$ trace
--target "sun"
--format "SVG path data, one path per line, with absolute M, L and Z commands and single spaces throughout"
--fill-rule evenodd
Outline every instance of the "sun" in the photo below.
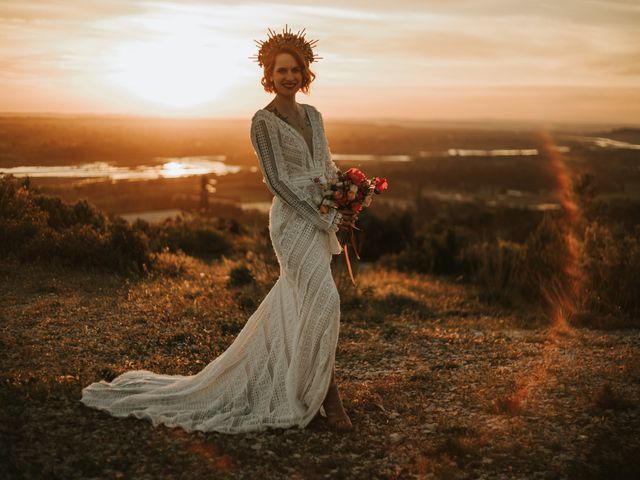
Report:
M 158 32 L 156 39 L 140 41 L 130 40 L 116 45 L 108 61 L 109 77 L 112 81 L 137 96 L 154 103 L 176 108 L 187 108 L 203 104 L 220 98 L 234 83 L 235 78 L 234 66 L 242 55 L 233 48 L 233 43 L 223 38 L 215 38 L 209 31 L 205 34 L 189 26 L 189 22 L 181 22 L 178 31 L 173 31 L 169 34 Z

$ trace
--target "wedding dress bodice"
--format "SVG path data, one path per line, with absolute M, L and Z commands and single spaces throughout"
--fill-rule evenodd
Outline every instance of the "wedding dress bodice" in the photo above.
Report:
M 252 142 L 258 156 L 263 179 L 270 191 L 295 209 L 297 213 L 322 230 L 334 232 L 338 230 L 337 224 L 340 216 L 334 208 L 325 214 L 321 213 L 318 207 L 322 198 L 320 183 L 325 183 L 335 175 L 337 168 L 332 161 L 324 130 L 324 125 L 321 114 L 314 107 L 303 104 L 312 124 L 313 152 L 309 150 L 307 143 L 299 132 L 272 112 L 263 109 L 256 112 L 252 120 L 251 134 Z

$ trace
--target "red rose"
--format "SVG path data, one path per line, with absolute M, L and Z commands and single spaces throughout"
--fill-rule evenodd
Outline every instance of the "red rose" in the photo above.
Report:
M 360 185 L 366 181 L 366 177 L 363 172 L 362 172 L 358 169 L 354 168 L 350 168 L 346 173 L 347 177 L 356 185 Z
M 381 193 L 387 189 L 388 187 L 388 183 L 386 179 L 387 178 L 381 178 L 377 177 L 374 179 L 375 185 L 375 189 L 376 193 Z
M 357 213 L 358 211 L 359 213 L 362 209 L 362 203 L 358 202 L 351 204 L 351 210 Z

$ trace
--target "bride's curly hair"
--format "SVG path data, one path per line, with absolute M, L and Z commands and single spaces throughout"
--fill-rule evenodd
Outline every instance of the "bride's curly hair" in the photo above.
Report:
M 307 63 L 299 52 L 291 48 L 282 47 L 273 52 L 272 56 L 268 63 L 264 67 L 263 76 L 261 80 L 261 83 L 265 91 L 269 93 L 276 93 L 275 85 L 269 79 L 273 73 L 275 65 L 275 59 L 279 53 L 289 53 L 295 58 L 298 65 L 301 69 L 302 77 L 302 81 L 300 91 L 306 94 L 309 93 L 310 84 L 315 80 L 316 76 L 314 72 L 309 68 L 309 64 Z

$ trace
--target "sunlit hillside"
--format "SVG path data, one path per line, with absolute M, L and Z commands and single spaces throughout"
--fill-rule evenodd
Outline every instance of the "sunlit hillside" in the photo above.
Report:
M 0 336 L 2 423 L 0 461 L 8 478 L 53 478 L 204 477 L 214 472 L 221 478 L 320 478 L 319 471 L 341 478 L 471 478 L 588 478 L 634 478 L 637 474 L 640 420 L 637 358 L 640 350 L 640 241 L 640 157 L 636 130 L 582 131 L 497 129 L 424 125 L 333 124 L 328 132 L 333 156 L 340 168 L 359 166 L 370 176 L 385 175 L 391 186 L 360 217 L 356 239 L 360 260 L 351 258 L 357 287 L 350 282 L 344 256 L 333 256 L 332 271 L 341 296 L 341 325 L 337 359 L 338 382 L 356 433 L 339 436 L 318 418 L 305 431 L 285 430 L 231 437 L 214 433 L 189 435 L 178 429 L 156 428 L 134 419 L 118 420 L 79 404 L 81 387 L 135 368 L 174 374 L 194 374 L 227 349 L 277 279 L 280 271 L 267 231 L 270 195 L 262 180 L 244 125 L 133 121 L 125 126 L 103 119 L 92 124 L 61 119 L 3 120 L 0 185 L 0 309 L 4 318 Z
M 0 266 L 1 307 L 4 316 L 0 352 L 2 363 L 2 464 L 7 478 L 166 477 L 215 475 L 219 478 L 274 478 L 284 473 L 293 477 L 314 478 L 323 470 L 344 478 L 461 478 L 469 472 L 485 477 L 548 475 L 575 478 L 631 478 L 639 467 L 637 459 L 640 391 L 637 386 L 638 330 L 601 330 L 551 325 L 541 313 L 504 307 L 483 297 L 482 290 L 443 275 L 406 273 L 373 264 L 357 268 L 358 291 L 349 286 L 342 259 L 334 256 L 334 274 L 341 291 L 342 318 L 337 358 L 337 374 L 345 405 L 357 430 L 351 435 L 332 434 L 321 419 L 306 428 L 229 436 L 213 433 L 187 434 L 180 429 L 158 428 L 136 419 L 117 419 L 79 404 L 80 389 L 93 381 L 111 379 L 129 369 L 143 369 L 170 374 L 194 374 L 226 350 L 279 274 L 267 237 L 257 229 L 239 233 L 229 233 L 236 247 L 214 261 L 201 259 L 208 254 L 183 244 L 189 255 L 170 247 L 154 255 L 153 268 L 142 277 L 124 275 L 71 266 L 70 259 L 53 263 L 22 263 L 6 256 Z M 211 248 L 213 236 L 203 246 Z

